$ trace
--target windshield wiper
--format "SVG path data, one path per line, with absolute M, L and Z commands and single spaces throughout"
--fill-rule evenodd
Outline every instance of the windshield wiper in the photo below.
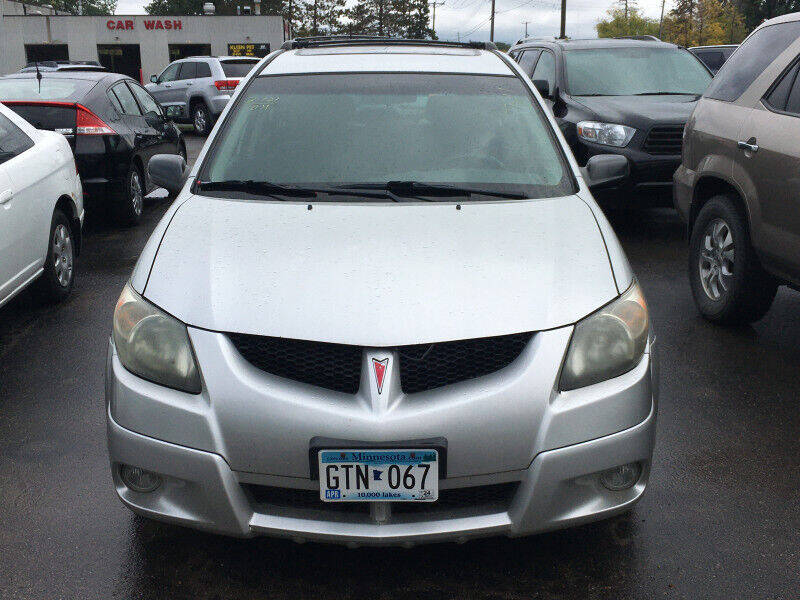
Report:
M 330 187 L 306 187 L 278 184 L 267 181 L 245 180 L 223 180 L 207 182 L 197 181 L 197 189 L 203 191 L 236 191 L 272 197 L 280 200 L 280 196 L 310 198 L 317 198 L 319 194 L 346 196 L 358 196 L 377 199 L 388 198 L 395 202 L 402 202 L 406 200 L 382 188 L 369 189 L 356 186 L 352 188 Z
M 694 92 L 670 92 L 663 91 L 659 92 L 646 92 L 633 94 L 634 96 L 655 95 L 683 95 L 698 96 L 702 95 Z
M 528 197 L 524 194 L 489 190 L 478 188 L 465 187 L 447 184 L 435 184 L 413 181 L 390 181 L 385 183 L 375 184 L 356 184 L 349 186 L 342 186 L 341 189 L 385 190 L 400 197 L 441 196 L 447 197 L 481 195 L 513 199 L 524 199 Z

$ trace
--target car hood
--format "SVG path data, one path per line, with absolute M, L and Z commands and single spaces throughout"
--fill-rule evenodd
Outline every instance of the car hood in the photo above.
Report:
M 312 208 L 297 202 L 233 200 L 192 196 L 175 212 L 158 249 L 143 296 L 189 325 L 213 330 L 379 347 L 483 337 L 554 328 L 577 321 L 618 295 L 603 237 L 588 205 L 577 196 L 540 200 L 453 204 L 315 203 Z
M 645 128 L 655 123 L 668 123 L 683 124 L 687 122 L 697 103 L 698 97 L 694 95 L 681 95 L 679 96 L 643 96 L 573 97 L 577 101 L 595 114 L 595 119 L 599 121 L 629 125 L 640 129 Z

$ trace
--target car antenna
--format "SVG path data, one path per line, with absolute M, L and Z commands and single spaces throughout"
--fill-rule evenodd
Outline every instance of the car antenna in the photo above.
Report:
M 39 69 L 38 61 L 35 61 L 36 75 L 36 76 L 38 83 L 38 94 L 41 95 L 41 87 L 42 75 Z

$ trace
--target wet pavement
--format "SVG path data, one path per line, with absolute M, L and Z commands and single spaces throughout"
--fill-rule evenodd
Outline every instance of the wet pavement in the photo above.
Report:
M 723 329 L 702 321 L 694 308 L 685 274 L 686 250 L 682 227 L 672 211 L 658 210 L 612 214 L 612 220 L 648 296 L 661 350 L 662 387 L 656 453 L 648 492 L 632 513 L 609 521 L 523 539 L 492 539 L 400 549 L 358 549 L 266 539 L 230 539 L 143 520 L 124 509 L 112 490 L 105 445 L 103 369 L 114 303 L 151 231 L 169 202 L 151 199 L 140 227 L 120 230 L 101 223 L 89 223 L 73 296 L 58 307 L 38 306 L 26 292 L 0 310 L 0 599 L 106 598 L 167 599 L 288 598 L 453 599 L 616 598 L 798 598 L 800 588 L 800 294 L 782 288 L 770 313 L 753 327 Z M 202 140 L 189 136 L 189 153 L 195 157 Z

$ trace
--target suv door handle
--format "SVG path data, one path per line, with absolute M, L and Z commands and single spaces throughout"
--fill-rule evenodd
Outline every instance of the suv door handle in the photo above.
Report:
M 12 190 L 5 190 L 1 192 L 0 193 L 0 205 L 6 204 L 8 202 L 13 199 L 13 194 Z
M 755 137 L 751 137 L 748 141 L 741 141 L 741 140 L 737 142 L 737 147 L 740 149 L 752 152 L 754 153 L 758 151 L 759 147 L 756 142 L 757 141 Z

